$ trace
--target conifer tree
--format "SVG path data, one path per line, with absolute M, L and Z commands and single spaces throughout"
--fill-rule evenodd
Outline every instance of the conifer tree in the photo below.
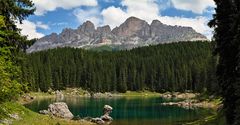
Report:
M 216 11 L 216 15 L 215 13 L 214 18 L 209 24 L 210 26 L 215 28 L 215 31 L 214 38 L 216 42 L 216 46 L 215 53 L 219 55 L 219 63 L 217 67 L 217 74 L 218 82 L 221 88 L 221 94 L 224 99 L 223 101 L 225 114 L 227 120 L 227 124 L 232 125 L 234 124 L 237 125 L 240 123 L 239 120 L 239 112 L 236 111 L 239 107 L 238 101 L 239 102 L 240 101 L 239 97 L 237 93 L 238 89 L 236 86 L 239 82 L 239 76 L 237 73 L 238 69 L 239 55 L 240 50 L 239 49 L 239 38 L 237 38 L 237 31 L 239 23 L 238 21 L 238 17 L 239 9 L 238 11 L 239 6 L 239 2 L 232 0 L 215 0 L 216 6 L 217 4 Z
M 19 83 L 21 82 L 19 75 L 21 74 L 20 69 L 18 66 L 19 64 L 19 54 L 24 48 L 29 41 L 24 37 L 20 35 L 19 31 L 20 30 L 16 28 L 15 22 L 18 21 L 21 23 L 25 18 L 32 14 L 33 14 L 34 10 L 32 2 L 29 0 L 0 0 L 0 68 L 0 102 L 7 101 L 15 98 L 24 90 L 26 90 L 24 85 Z

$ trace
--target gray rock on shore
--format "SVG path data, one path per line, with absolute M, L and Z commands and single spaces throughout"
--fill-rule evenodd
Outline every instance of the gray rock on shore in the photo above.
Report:
M 42 110 L 38 112 L 42 114 L 47 114 L 62 118 L 67 119 L 72 119 L 74 116 L 73 115 L 68 108 L 67 104 L 63 102 L 58 102 L 51 104 L 48 106 L 48 110 Z
M 92 117 L 91 122 L 93 122 L 97 124 L 105 124 L 105 121 L 100 118 L 93 118 Z
M 0 125 L 3 125 L 1 124 L 6 125 L 11 125 L 13 121 L 14 120 L 8 119 L 2 119 L 4 120 L 0 120 Z
M 0 120 L 0 125 L 12 125 L 13 124 L 13 120 L 21 120 L 22 119 L 18 114 L 14 113 L 15 114 L 8 114 L 9 118 L 1 119 Z
M 48 110 L 40 110 L 39 113 L 42 114 L 46 115 L 50 113 L 49 112 Z

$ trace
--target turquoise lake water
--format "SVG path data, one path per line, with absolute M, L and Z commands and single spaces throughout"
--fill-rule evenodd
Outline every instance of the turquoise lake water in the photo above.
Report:
M 66 102 L 70 110 L 74 116 L 78 116 L 82 118 L 87 117 L 100 117 L 103 112 L 103 106 L 107 104 L 113 107 L 113 111 L 110 116 L 115 120 L 110 125 L 180 125 L 183 123 L 196 120 L 204 117 L 214 112 L 206 109 L 187 109 L 175 106 L 164 106 L 160 104 L 164 102 L 175 101 L 173 100 L 168 100 L 158 97 L 147 97 L 127 98 L 121 97 L 123 98 L 93 98 L 71 97 L 67 97 L 60 101 Z M 54 102 L 59 101 L 52 98 L 42 99 L 36 100 L 31 103 L 26 105 L 26 107 L 36 112 L 40 110 L 47 109 L 48 105 Z

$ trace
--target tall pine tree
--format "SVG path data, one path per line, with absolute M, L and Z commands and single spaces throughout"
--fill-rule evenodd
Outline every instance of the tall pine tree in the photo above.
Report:
M 239 89 L 238 85 L 240 81 L 239 80 L 240 76 L 238 72 L 239 72 L 239 68 L 238 65 L 240 60 L 239 59 L 239 54 L 240 50 L 239 49 L 240 47 L 238 34 L 239 26 L 239 4 L 238 0 L 215 0 L 215 2 L 217 6 L 216 10 L 216 14 L 214 15 L 214 19 L 209 23 L 210 27 L 214 27 L 215 28 L 215 32 L 214 36 L 216 43 L 216 47 L 215 51 L 219 56 L 219 63 L 217 67 L 217 72 L 218 82 L 221 88 L 221 94 L 224 99 L 223 101 L 225 114 L 227 120 L 227 124 L 231 125 L 236 124 L 234 125 L 238 125 L 240 124 L 239 109 L 240 94 L 238 93 Z
M 20 77 L 20 68 L 18 67 L 19 57 L 19 53 L 26 48 L 28 41 L 25 37 L 21 36 L 19 32 L 19 29 L 17 29 L 15 24 L 17 20 L 21 23 L 24 19 L 34 12 L 33 3 L 29 0 L 0 0 L 0 54 L 0 102 L 10 100 L 17 97 L 16 96 L 23 90 L 23 86 L 19 83 L 21 82 L 19 75 Z

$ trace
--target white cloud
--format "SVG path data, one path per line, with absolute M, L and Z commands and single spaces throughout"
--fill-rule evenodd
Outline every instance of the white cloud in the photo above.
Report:
M 172 4 L 171 0 L 156 0 L 155 2 L 157 3 L 160 10 L 161 11 L 171 7 L 172 5 Z
M 208 24 L 208 21 L 210 20 L 205 17 L 200 16 L 195 18 L 190 18 L 176 17 L 163 16 L 158 18 L 162 23 L 174 26 L 175 25 L 191 27 L 198 32 L 202 34 L 203 34 L 209 38 L 207 39 L 211 39 L 212 35 L 212 31 L 213 31 L 212 29 L 208 27 L 207 22 Z
M 50 29 L 48 25 L 44 24 L 43 23 L 38 21 L 36 24 L 36 27 L 38 27 L 42 29 L 46 29 L 44 30 Z
M 126 10 L 120 9 L 122 8 L 112 6 L 103 10 L 101 14 L 103 17 L 103 22 L 104 24 L 108 24 L 113 28 L 119 25 L 130 16 L 134 16 L 142 19 L 145 20 L 150 23 L 150 22 L 158 17 L 160 11 L 157 4 L 156 4 L 154 0 L 142 0 L 138 1 L 130 0 L 123 0 L 121 4 L 125 7 L 127 7 L 127 9 Z
M 198 14 L 201 14 L 206 11 L 208 7 L 215 7 L 215 4 L 213 0 L 171 0 L 173 4 L 174 7 L 178 9 L 184 10 L 191 11 Z
M 104 2 L 109 3 L 113 3 L 115 1 L 113 0 L 103 0 Z
M 192 27 L 196 31 L 205 35 L 210 39 L 212 35 L 212 31 L 207 25 L 208 20 L 206 17 L 202 17 L 190 18 L 179 17 L 161 16 L 159 12 L 160 12 L 161 8 L 158 5 L 155 0 L 141 0 L 137 1 L 133 0 L 122 0 L 122 5 L 127 8 L 125 10 L 121 8 L 112 6 L 103 10 L 101 14 L 103 18 L 103 24 L 108 24 L 113 28 L 120 25 L 123 21 L 127 19 L 128 17 L 133 16 L 140 18 L 147 21 L 150 24 L 152 20 L 157 19 L 164 23 L 164 24 L 171 25 L 175 25 Z
M 53 23 L 50 25 L 55 26 L 64 26 L 69 24 L 66 22 L 56 22 L 58 23 Z
M 27 20 L 25 20 L 21 23 L 23 24 L 17 23 L 17 27 L 20 29 L 22 29 L 21 32 L 22 35 L 24 35 L 28 36 L 28 39 L 39 38 L 43 37 L 44 35 L 44 34 L 37 32 L 37 28 L 45 29 L 49 29 L 49 27 L 45 24 L 44 24 L 41 22 L 36 22 L 38 23 L 31 22 Z
M 123 0 L 122 3 L 122 5 L 126 6 L 127 8 L 126 12 L 128 16 L 135 16 L 144 20 L 145 20 L 150 23 L 153 20 L 157 18 L 155 17 L 158 17 L 160 9 L 159 10 L 158 4 L 154 1 L 156 0 L 142 0 L 138 1 L 130 0 Z
M 34 1 L 36 7 L 36 11 L 35 14 L 38 15 L 43 15 L 48 11 L 53 11 L 57 9 L 57 8 L 70 9 L 82 6 L 97 6 L 97 4 L 98 4 L 96 0 L 33 0 L 33 3 Z
M 125 20 L 130 16 L 120 8 L 119 7 L 117 8 L 113 6 L 112 6 L 108 8 L 103 10 L 101 13 L 101 14 L 103 17 L 103 23 L 106 25 L 110 25 L 111 28 L 113 28 L 120 25 Z
M 82 23 L 86 21 L 87 20 L 91 21 L 92 22 L 97 26 L 99 26 L 101 23 L 101 19 L 99 18 L 101 18 L 99 9 L 97 8 L 92 8 L 88 9 L 84 9 L 86 10 L 82 9 L 75 9 L 73 13 L 77 18 L 80 24 L 81 23 Z

